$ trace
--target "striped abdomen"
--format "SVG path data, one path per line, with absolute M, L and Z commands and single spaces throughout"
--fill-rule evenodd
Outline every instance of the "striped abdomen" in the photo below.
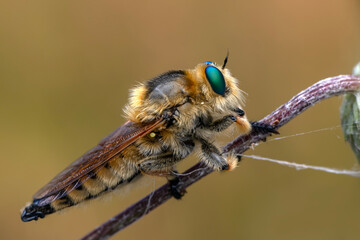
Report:
M 21 217 L 23 221 L 37 220 L 39 217 L 42 218 L 46 215 L 77 204 L 89 199 L 95 198 L 105 192 L 110 191 L 121 185 L 128 183 L 140 175 L 140 172 L 134 164 L 130 162 L 125 162 L 122 158 L 117 157 L 104 165 L 82 177 L 82 178 L 74 182 L 65 188 L 49 196 L 42 198 L 36 199 L 28 206 L 24 210 Z

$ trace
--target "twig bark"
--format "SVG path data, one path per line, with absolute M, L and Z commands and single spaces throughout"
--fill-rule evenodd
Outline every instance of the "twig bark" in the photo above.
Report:
M 352 75 L 339 75 L 341 76 L 331 77 L 318 82 L 296 95 L 285 104 L 276 109 L 276 110 L 258 122 L 272 125 L 277 129 L 279 128 L 304 111 L 318 102 L 331 97 L 341 95 L 345 93 L 360 91 L 360 78 Z M 141 218 L 171 198 L 171 194 L 169 190 L 169 186 L 166 184 L 131 206 L 121 213 L 106 222 L 92 231 L 81 239 L 84 240 L 107 239 Z M 248 135 L 240 136 L 222 148 L 224 152 L 228 152 L 232 151 L 239 154 L 243 153 L 254 144 L 265 139 L 270 134 L 255 133 L 253 132 Z M 214 171 L 200 162 L 195 165 L 179 176 L 180 181 L 178 185 L 184 193 L 186 188 L 212 172 Z

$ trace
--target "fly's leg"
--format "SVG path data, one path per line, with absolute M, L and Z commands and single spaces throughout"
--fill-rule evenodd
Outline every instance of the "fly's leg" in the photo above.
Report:
M 274 126 L 268 124 L 260 123 L 255 121 L 251 121 L 250 123 L 251 127 L 251 131 L 255 133 L 265 134 L 269 134 L 274 133 L 274 134 L 278 134 L 280 133 L 276 130 Z M 237 109 L 233 109 L 233 111 L 237 113 L 237 114 L 240 118 L 245 116 L 245 112 L 242 109 L 238 108 Z
M 279 133 L 275 128 L 274 126 L 257 122 L 250 122 L 252 127 L 252 131 L 256 133 L 265 134 L 269 134 L 273 133 L 275 134 L 279 134 Z
M 236 155 L 232 153 L 225 153 L 227 154 L 220 153 L 219 149 L 211 143 L 204 139 L 200 139 L 201 144 L 202 156 L 202 161 L 204 161 L 206 165 L 214 169 L 215 170 L 221 171 L 225 170 L 230 171 L 234 170 L 236 168 L 238 163 L 238 159 Z
M 179 199 L 187 192 L 179 187 L 179 179 L 177 175 L 177 172 L 174 167 L 175 164 L 186 157 L 190 154 L 194 147 L 194 143 L 191 141 L 184 141 L 182 147 L 181 151 L 177 151 L 177 154 L 170 152 L 149 156 L 145 158 L 140 162 L 139 167 L 142 173 L 149 175 L 160 176 L 165 176 L 169 183 L 169 190 L 174 198 Z
M 171 153 L 162 153 L 164 154 L 160 154 L 147 157 L 141 161 L 139 165 L 141 172 L 148 175 L 159 176 L 164 176 L 166 177 L 170 175 L 174 165 L 179 161 L 182 160 L 177 158 Z
M 208 129 L 213 131 L 220 132 L 225 130 L 229 127 L 235 122 L 236 122 L 236 117 L 232 115 L 228 115 L 219 120 L 217 120 L 205 127 L 208 128 Z
M 145 174 L 151 175 L 162 176 L 166 176 L 170 175 L 174 165 L 181 160 L 187 157 L 193 150 L 195 146 L 194 142 L 190 139 L 180 139 L 179 144 L 175 147 L 169 148 L 165 151 L 157 154 L 150 155 L 150 154 L 146 155 L 143 159 L 140 160 L 139 165 L 140 170 Z
M 245 112 L 241 109 L 239 108 L 234 109 L 232 110 L 237 113 L 237 115 L 241 117 L 245 116 Z
M 201 143 L 202 156 L 202 160 L 206 163 L 205 164 L 212 168 L 216 170 L 227 170 L 229 169 L 229 165 L 227 161 L 222 157 L 220 152 L 216 146 L 204 139 L 199 139 Z
M 219 120 L 217 120 L 211 123 L 206 126 L 203 126 L 210 130 L 220 132 L 227 129 L 232 123 L 236 122 L 240 125 L 248 125 L 249 123 L 245 116 L 245 112 L 241 109 L 239 108 L 238 108 L 231 110 L 235 112 L 237 116 L 232 115 L 228 115 Z M 251 121 L 250 123 L 251 127 L 247 130 L 244 132 L 249 132 L 251 128 L 251 131 L 257 133 L 265 134 L 270 133 L 279 134 L 279 133 L 275 128 L 274 126 L 268 124 L 260 123 L 255 121 Z M 249 127 L 244 127 L 247 128 Z
M 174 169 L 173 168 L 172 175 L 167 176 L 167 179 L 168 181 L 171 194 L 175 199 L 181 199 L 184 195 L 186 192 L 186 190 L 185 189 L 181 189 L 179 185 L 179 180 L 180 182 L 178 175 L 177 176 L 178 172 Z
M 233 113 L 234 111 L 234 115 L 228 115 L 219 120 L 217 120 L 211 123 L 206 124 L 203 127 L 213 131 L 220 132 L 225 130 L 234 123 L 236 122 L 239 128 L 243 134 L 249 133 L 251 129 L 251 125 L 249 121 L 247 119 L 243 110 L 239 108 L 232 109 Z

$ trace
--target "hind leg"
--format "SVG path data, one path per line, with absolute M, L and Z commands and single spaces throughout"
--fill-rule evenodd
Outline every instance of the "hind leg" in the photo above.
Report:
M 177 175 L 177 172 L 174 165 L 181 159 L 177 159 L 173 154 L 161 154 L 159 155 L 151 156 L 142 161 L 139 165 L 141 172 L 147 175 L 158 176 L 164 176 L 167 178 L 169 185 L 169 190 L 174 198 L 179 199 L 187 192 L 184 190 L 180 189 L 179 183 L 179 179 Z

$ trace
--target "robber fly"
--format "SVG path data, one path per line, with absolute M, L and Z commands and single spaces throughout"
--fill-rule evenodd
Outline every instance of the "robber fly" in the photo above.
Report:
M 223 154 L 212 142 L 216 134 L 226 129 L 235 122 L 242 134 L 246 134 L 255 129 L 260 129 L 271 132 L 274 128 L 248 121 L 242 108 L 243 100 L 243 94 L 237 85 L 238 81 L 232 76 L 226 67 L 227 57 L 224 63 L 221 67 L 212 62 L 200 63 L 192 70 L 175 70 L 164 73 L 138 86 L 131 91 L 129 102 L 125 109 L 125 114 L 128 121 L 104 139 L 96 146 L 70 165 L 36 193 L 33 198 L 33 202 L 24 208 L 21 218 L 25 222 L 35 220 L 62 209 L 96 197 L 117 187 L 127 183 L 144 174 L 168 177 L 170 184 L 170 190 L 175 198 L 182 198 L 180 192 L 173 186 L 176 182 L 175 165 L 181 160 L 185 158 L 194 150 L 195 146 L 199 146 L 200 160 L 215 170 L 233 170 L 237 165 L 238 159 L 234 153 Z

